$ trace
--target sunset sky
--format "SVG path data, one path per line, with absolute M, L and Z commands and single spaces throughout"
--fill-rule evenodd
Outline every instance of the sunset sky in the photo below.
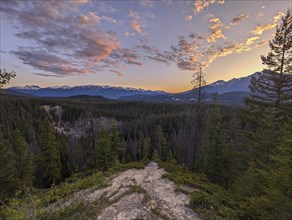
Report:
M 272 39 L 277 24 L 281 21 L 281 17 L 292 4 L 290 0 L 243 1 L 219 0 L 186 1 L 170 0 L 143 0 L 139 1 L 115 0 L 100 1 L 94 0 L 76 0 L 54 1 L 35 0 L 27 1 L 1 0 L 1 69 L 12 70 L 16 71 L 17 77 L 11 81 L 9 86 L 38 85 L 42 87 L 68 85 L 72 86 L 89 84 L 100 85 L 125 86 L 173 92 L 185 91 L 191 88 L 192 73 L 202 66 L 208 84 L 220 79 L 226 80 L 246 76 L 263 69 L 259 55 L 266 55 L 268 51 L 268 40 Z

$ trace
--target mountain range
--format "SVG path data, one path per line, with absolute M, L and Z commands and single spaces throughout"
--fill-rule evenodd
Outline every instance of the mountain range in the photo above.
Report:
M 139 89 L 127 87 L 118 87 L 106 86 L 92 85 L 76 86 L 72 87 L 68 86 L 58 86 L 42 88 L 38 86 L 34 85 L 19 87 L 11 87 L 6 90 L 10 91 L 23 93 L 28 95 L 44 97 L 66 97 L 82 95 L 97 96 L 102 96 L 106 98 L 113 99 L 118 99 L 123 96 L 142 95 L 150 95 L 165 94 L 165 91 L 155 91 Z
M 23 86 L 11 87 L 7 89 L 10 93 L 42 97 L 67 97 L 84 95 L 91 96 L 102 96 L 110 99 L 133 100 L 151 101 L 174 102 L 187 102 L 194 101 L 196 96 L 196 89 L 178 93 L 169 93 L 159 90 L 154 91 L 127 87 L 101 86 L 97 85 L 72 86 L 58 86 L 42 88 L 35 85 L 31 85 L 29 86 Z M 255 73 L 250 76 L 232 79 L 228 81 L 220 80 L 203 87 L 203 98 L 207 101 L 211 99 L 211 94 L 217 92 L 218 94 L 218 100 L 221 104 L 234 105 L 232 104 L 241 105 L 244 97 L 249 95 L 249 90 L 248 86 L 252 76 L 259 73 Z

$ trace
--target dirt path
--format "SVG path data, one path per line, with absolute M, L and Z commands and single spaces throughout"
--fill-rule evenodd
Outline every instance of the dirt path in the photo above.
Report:
M 119 174 L 112 179 L 110 186 L 84 195 L 83 198 L 87 203 L 97 203 L 103 205 L 99 205 L 99 210 L 96 219 L 101 220 L 106 220 L 117 219 L 121 220 L 140 219 L 188 219 L 196 220 L 200 218 L 189 208 L 185 206 L 189 201 L 189 196 L 183 193 L 175 191 L 176 187 L 172 181 L 161 177 L 166 172 L 162 169 L 159 169 L 157 163 L 151 162 L 142 170 L 132 169 L 126 171 Z

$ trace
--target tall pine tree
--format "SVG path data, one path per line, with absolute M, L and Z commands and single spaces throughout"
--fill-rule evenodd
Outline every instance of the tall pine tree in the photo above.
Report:
M 55 133 L 53 128 L 50 122 L 46 117 L 43 122 L 42 128 L 41 141 L 41 151 L 38 159 L 38 169 L 41 180 L 41 185 L 45 187 L 48 187 L 52 185 L 57 184 L 61 181 L 61 160 L 59 148 L 57 144 L 57 141 Z
M 264 188 L 264 191 L 262 195 L 253 199 L 250 207 L 255 209 L 254 210 L 258 211 L 257 214 L 260 219 L 291 219 L 292 213 L 292 166 L 291 168 L 292 162 L 292 138 L 291 134 L 292 128 L 292 121 L 290 118 L 290 121 L 281 125 L 283 130 L 279 144 L 271 155 L 271 159 L 267 169 L 262 174 L 267 184 Z
M 98 136 L 98 139 L 96 145 L 96 159 L 97 169 L 104 171 L 108 170 L 113 164 L 112 160 L 113 156 L 112 158 L 111 142 L 109 134 L 104 130 L 101 130 Z
M 17 176 L 20 182 L 20 187 L 30 187 L 32 184 L 32 178 L 33 180 L 32 171 L 32 160 L 29 155 L 28 148 L 29 148 L 28 144 L 25 139 L 25 138 L 18 128 L 12 135 L 12 139 L 11 142 L 14 152 L 16 162 L 17 172 Z
M 292 18 L 291 9 L 288 9 L 287 13 L 282 19 L 282 23 L 277 26 L 275 36 L 273 40 L 269 41 L 270 51 L 267 56 L 261 56 L 262 62 L 264 64 L 269 68 L 264 70 L 264 71 L 255 76 L 252 77 L 250 84 L 251 94 L 251 98 L 246 99 L 246 104 L 252 108 L 256 108 L 259 106 L 268 106 L 277 108 L 281 105 L 288 102 L 292 99 L 291 93 L 292 89 L 292 42 Z
M 243 200 L 241 205 L 245 210 L 242 214 L 243 219 L 291 219 L 291 213 L 291 138 L 291 119 L 292 61 L 292 19 L 291 8 L 283 18 L 282 16 L 282 23 L 277 27 L 275 37 L 270 43 L 270 53 L 266 56 L 261 57 L 263 62 L 268 68 L 258 75 L 252 78 L 250 86 L 252 94 L 250 98 L 246 99 L 246 104 L 247 108 L 245 116 L 246 116 L 247 126 L 244 131 L 248 140 L 246 145 L 249 152 L 249 165 L 245 171 L 239 176 L 234 187 L 235 191 Z
M 120 137 L 120 132 L 117 126 L 117 121 L 115 120 L 113 120 L 112 125 L 110 137 L 111 147 L 110 146 L 111 152 L 111 159 L 110 157 L 113 166 L 115 166 L 118 160 L 118 157 L 120 153 L 122 147 L 121 147 L 122 145 Z
M 157 151 L 160 155 L 161 160 L 166 161 L 169 157 L 169 152 L 170 154 L 167 138 L 162 129 L 160 125 L 159 124 L 156 128 L 156 134 L 157 146 Z
M 149 160 L 150 156 L 151 143 L 151 139 L 149 137 L 145 137 L 143 140 L 143 145 L 142 160 L 143 162 L 147 162 Z
M 69 155 L 67 147 L 68 140 L 67 140 L 66 136 L 62 135 L 58 135 L 57 138 L 58 145 L 60 154 L 61 166 L 62 167 L 61 171 L 62 175 L 62 179 L 64 179 L 68 177 L 72 174 L 72 166 L 71 162 L 69 158 Z
M 193 90 L 194 88 L 196 95 L 197 93 L 196 101 L 197 99 L 197 108 L 195 126 L 195 132 L 194 134 L 195 140 L 193 148 L 193 169 L 198 168 L 199 160 L 201 160 L 201 151 L 203 140 L 205 125 L 205 116 L 204 112 L 202 108 L 203 100 L 203 92 L 202 94 L 203 86 L 207 84 L 206 83 L 205 79 L 205 75 L 202 71 L 202 70 L 201 66 L 198 71 L 193 74 L 193 79 L 191 83 L 194 85 Z
M 1 130 L 0 132 L 0 187 L 0 199 L 3 200 L 7 199 L 9 196 L 13 195 L 14 192 L 18 185 L 17 171 L 16 167 L 16 163 L 12 147 L 8 145 L 7 141 L 4 140 Z
M 251 149 L 252 157 L 264 163 L 269 161 L 270 152 L 275 148 L 279 136 L 277 126 L 281 126 L 281 121 L 286 120 L 289 115 L 285 109 L 290 106 L 292 86 L 292 43 L 292 16 L 291 11 L 289 8 L 286 15 L 282 19 L 282 23 L 277 26 L 274 39 L 270 41 L 270 51 L 267 56 L 262 56 L 261 58 L 263 62 L 269 69 L 267 69 L 252 78 L 250 83 L 251 97 L 245 99 L 245 103 L 247 107 L 246 118 L 249 122 L 249 128 L 247 133 L 251 142 Z
M 222 117 L 220 112 L 220 108 L 216 101 L 217 94 L 213 94 L 213 102 L 208 112 L 208 118 L 206 127 L 205 138 L 203 146 L 203 151 L 202 168 L 204 172 L 208 177 L 211 180 L 215 182 L 220 183 L 222 178 L 222 173 L 224 168 L 223 159 L 223 144 L 221 136 L 221 125 Z

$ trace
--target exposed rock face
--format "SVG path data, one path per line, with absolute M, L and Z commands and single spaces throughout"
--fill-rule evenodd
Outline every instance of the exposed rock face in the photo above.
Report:
M 161 176 L 166 172 L 162 169 L 159 169 L 157 163 L 151 162 L 143 170 L 131 169 L 119 174 L 113 178 L 110 186 L 83 195 L 83 200 L 89 203 L 93 203 L 97 201 L 107 201 L 107 206 L 100 210 L 96 217 L 97 220 L 103 220 L 118 219 L 122 220 L 137 219 L 181 219 L 183 220 L 188 219 L 192 220 L 201 219 L 190 208 L 186 207 L 190 199 L 189 196 L 183 193 L 175 191 L 176 187 L 175 183 Z
M 48 114 L 50 118 L 54 119 L 55 116 L 56 118 L 56 123 L 61 123 L 62 119 L 62 114 L 63 116 L 64 111 L 61 106 L 58 105 L 54 106 L 47 105 L 44 105 L 40 107 L 45 110 Z
M 61 123 L 62 119 L 62 114 L 63 116 L 64 111 L 61 106 L 57 105 L 53 107 L 51 107 L 51 110 L 57 118 L 58 119 L 58 123 Z
M 101 129 L 107 130 L 111 129 L 113 123 L 113 119 L 109 118 L 101 117 L 99 118 L 81 118 L 77 120 L 72 123 L 67 122 L 63 123 L 59 123 L 54 125 L 54 129 L 55 129 L 57 133 L 76 138 L 81 138 L 79 137 L 84 136 L 93 131 L 98 133 Z M 117 126 L 120 128 L 121 126 L 122 128 L 122 122 L 118 122 Z

